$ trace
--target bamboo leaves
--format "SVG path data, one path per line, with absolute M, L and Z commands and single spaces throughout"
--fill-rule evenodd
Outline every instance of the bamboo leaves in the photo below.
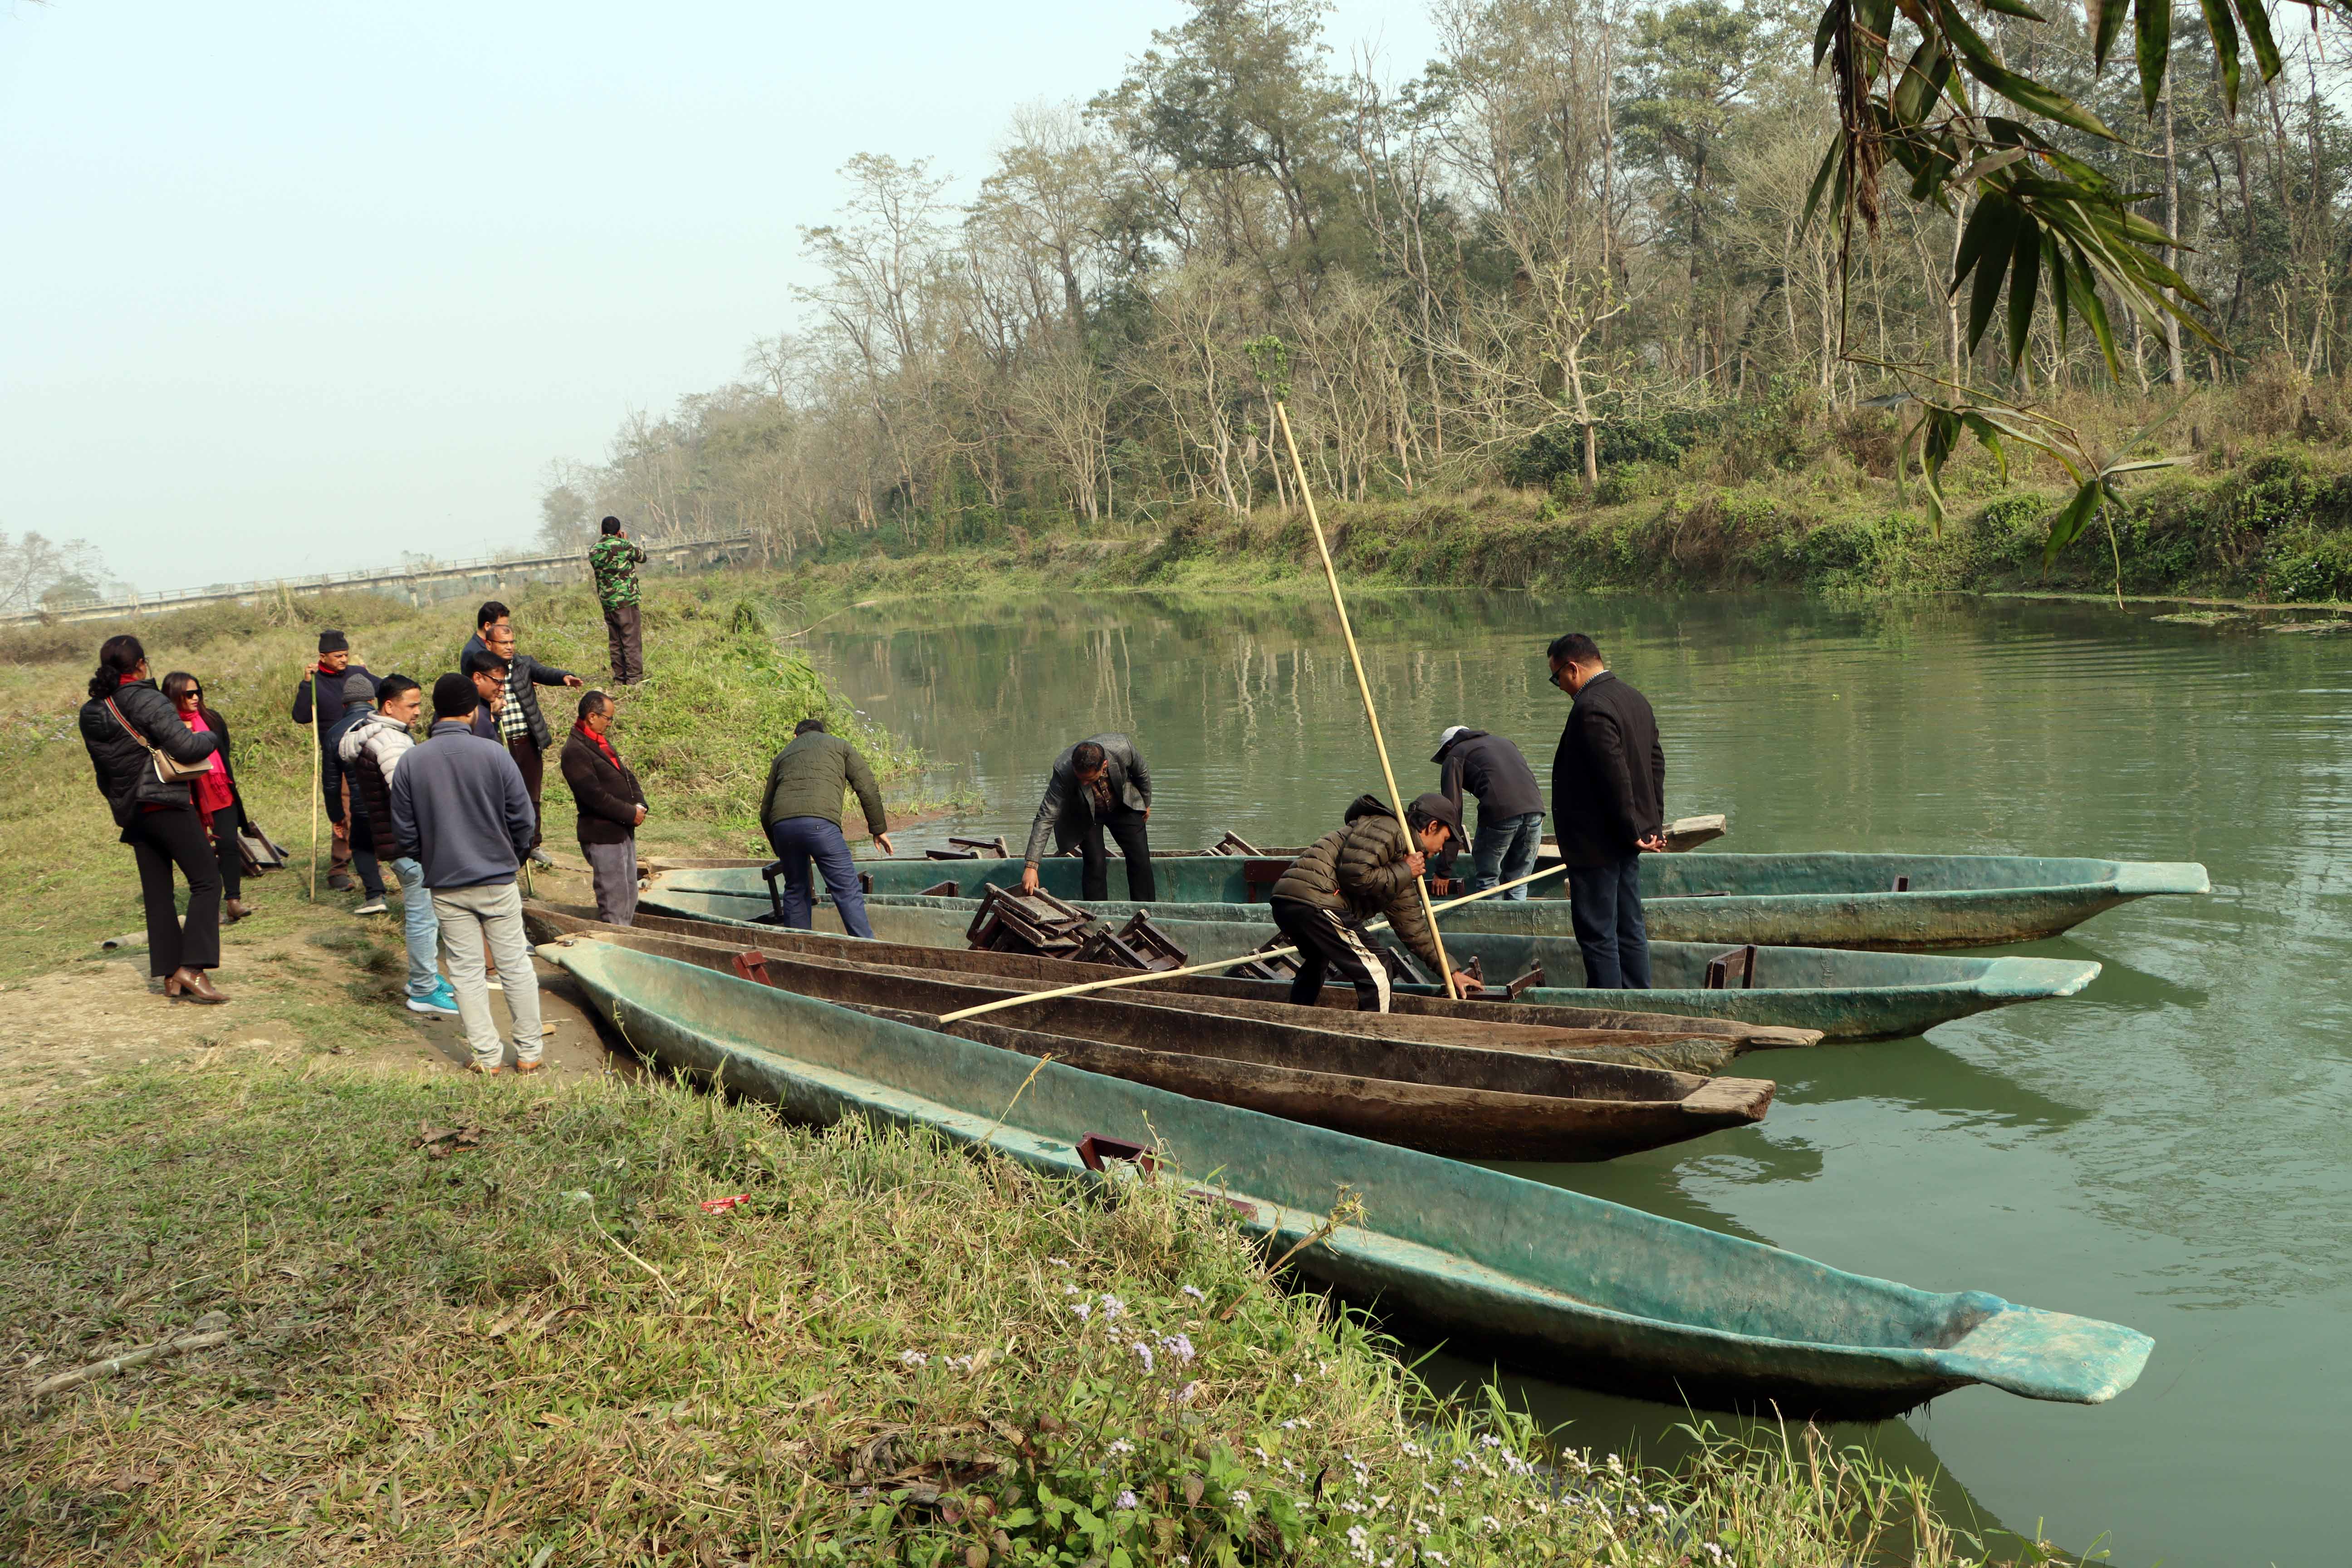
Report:
M 2134 0 L 2134 16 L 2137 61 L 2140 81 L 2144 110 L 2152 114 L 2159 99 L 2169 57 L 2173 0 Z

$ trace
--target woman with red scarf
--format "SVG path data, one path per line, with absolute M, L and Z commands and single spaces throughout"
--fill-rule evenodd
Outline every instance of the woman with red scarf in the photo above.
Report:
M 632 925 L 638 892 L 634 833 L 647 815 L 645 796 L 632 771 L 620 762 L 608 736 L 617 713 L 611 699 L 600 690 L 589 690 L 579 702 L 579 715 L 561 754 L 561 770 L 576 800 L 576 829 L 583 858 L 590 862 L 599 919 L 615 925 Z
M 225 720 L 205 703 L 203 686 L 192 673 L 175 670 L 165 677 L 161 689 L 191 732 L 214 734 L 217 739 L 216 767 L 194 780 L 195 805 L 215 847 L 219 875 L 226 896 L 225 915 L 231 924 L 257 911 L 240 899 L 244 860 L 238 846 L 238 833 L 245 821 L 245 811 L 231 766 L 231 738 Z
M 123 843 L 134 849 L 145 910 L 151 970 L 171 999 L 215 1004 L 226 1001 L 206 973 L 218 966 L 221 885 L 213 846 L 205 840 L 194 790 L 187 777 L 166 777 L 162 760 L 185 767 L 212 763 L 222 737 L 191 731 L 152 681 L 140 639 L 124 634 L 106 640 L 79 717 L 80 733 Z M 189 898 L 184 922 L 174 905 L 173 867 L 188 881 Z

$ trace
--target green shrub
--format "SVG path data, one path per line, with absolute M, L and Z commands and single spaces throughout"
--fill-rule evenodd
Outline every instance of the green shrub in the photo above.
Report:
M 2285 602 L 2341 601 L 2352 598 L 2352 533 L 2303 530 L 2271 541 L 2263 563 L 2263 584 L 2268 598 Z

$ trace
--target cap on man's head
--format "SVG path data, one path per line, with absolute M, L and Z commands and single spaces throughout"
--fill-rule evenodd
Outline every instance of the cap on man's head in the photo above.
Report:
M 1411 805 L 1408 814 L 1417 814 L 1444 824 L 1457 841 L 1463 835 L 1460 806 L 1443 794 L 1432 792 L 1420 795 Z
M 471 679 L 466 675 L 452 673 L 438 677 L 433 689 L 433 702 L 436 720 L 468 719 L 480 705 L 480 699 Z
M 347 705 L 372 706 L 377 700 L 377 684 L 373 678 L 365 672 L 353 669 L 346 673 L 343 683 L 343 699 Z
M 1433 763 L 1442 761 L 1447 748 L 1460 736 L 1467 731 L 1467 726 L 1457 724 L 1447 728 L 1441 734 L 1438 749 L 1430 760 Z
M 342 631 L 330 628 L 321 631 L 318 639 L 318 652 L 322 655 L 349 649 L 349 641 Z

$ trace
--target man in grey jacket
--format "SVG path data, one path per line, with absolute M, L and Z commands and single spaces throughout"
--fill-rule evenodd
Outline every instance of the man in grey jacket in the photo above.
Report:
M 440 678 L 434 689 L 435 721 L 428 739 L 403 756 L 391 781 L 390 807 L 398 841 L 416 846 L 441 934 L 443 953 L 477 1073 L 496 1076 L 504 1053 L 490 1010 L 482 959 L 485 942 L 498 965 L 513 1026 L 518 1071 L 535 1072 L 541 1066 L 542 1031 L 536 981 L 522 921 L 516 871 L 532 842 L 537 819 L 519 769 L 504 747 L 469 732 L 478 697 L 470 678 L 452 673 Z
M 1156 884 L 1145 827 L 1151 805 L 1151 783 L 1146 764 L 1127 734 L 1107 731 L 1074 744 L 1056 758 L 1026 845 L 1021 887 L 1025 891 L 1036 891 L 1038 862 L 1049 832 L 1059 852 L 1076 847 L 1083 857 L 1081 899 L 1100 900 L 1108 897 L 1108 855 L 1104 838 L 1106 829 L 1118 843 L 1125 858 L 1128 896 L 1134 901 L 1156 900 Z
M 1475 893 L 1532 875 L 1538 857 L 1545 812 L 1542 793 L 1521 751 L 1507 739 L 1456 724 L 1444 731 L 1433 761 L 1440 765 L 1440 792 L 1460 810 L 1465 794 L 1477 800 L 1479 810 L 1469 891 Z M 1451 847 L 1434 867 L 1437 876 L 1452 877 L 1453 851 Z M 1498 896 L 1524 901 L 1528 890 L 1523 886 Z

